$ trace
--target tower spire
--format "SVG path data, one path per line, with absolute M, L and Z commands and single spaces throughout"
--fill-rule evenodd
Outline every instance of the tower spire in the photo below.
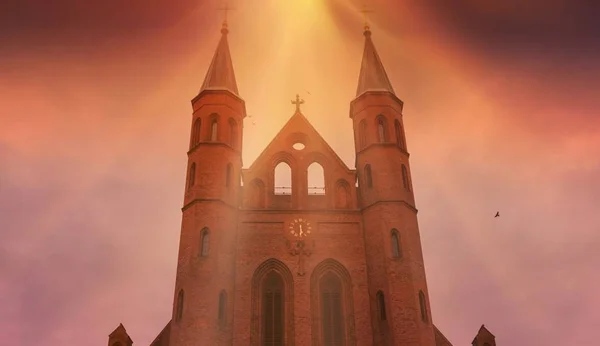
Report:
M 361 11 L 365 16 L 365 22 L 364 29 L 365 43 L 363 55 L 356 96 L 358 96 L 367 91 L 386 91 L 394 94 L 393 88 L 371 38 L 371 31 L 367 19 L 367 14 L 372 12 L 365 8 Z
M 218 9 L 225 11 L 225 17 L 222 26 L 221 33 L 222 35 L 208 70 L 200 91 L 201 92 L 205 90 L 228 90 L 237 96 L 239 96 L 233 65 L 227 39 L 227 34 L 229 33 L 227 19 L 227 12 L 231 10 L 226 4 L 225 7 Z

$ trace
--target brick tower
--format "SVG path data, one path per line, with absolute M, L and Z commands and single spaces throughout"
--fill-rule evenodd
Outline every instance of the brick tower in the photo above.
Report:
M 193 111 L 184 201 L 172 320 L 169 346 L 205 345 L 230 345 L 232 338 L 233 304 L 232 296 L 235 274 L 235 250 L 238 209 L 238 196 L 240 184 L 242 137 L 242 122 L 246 115 L 244 102 L 239 96 L 227 39 L 228 29 L 225 21 L 221 31 L 221 38 L 199 93 L 192 101 Z
M 359 180 L 359 204 L 362 211 L 371 305 L 374 345 L 410 345 L 435 346 L 434 330 L 431 321 L 424 267 L 414 196 L 412 190 L 409 163 L 402 118 L 403 102 L 396 96 L 372 41 L 369 26 L 364 27 L 365 44 L 356 97 L 351 103 L 350 116 L 353 121 L 355 137 L 356 164 Z

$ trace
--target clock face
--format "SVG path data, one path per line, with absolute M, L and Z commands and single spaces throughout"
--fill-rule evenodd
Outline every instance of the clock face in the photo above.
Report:
M 309 222 L 305 219 L 299 218 L 300 219 L 295 219 L 290 225 L 289 227 L 290 233 L 294 236 L 299 238 L 308 236 L 311 232 L 311 226 Z

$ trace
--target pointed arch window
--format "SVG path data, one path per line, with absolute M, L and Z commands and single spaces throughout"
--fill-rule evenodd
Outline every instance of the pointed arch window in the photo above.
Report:
M 341 346 L 345 345 L 344 316 L 342 302 L 342 284 L 339 278 L 330 271 L 322 277 L 320 286 L 321 290 L 321 318 L 323 338 L 324 345 L 333 346 Z
M 367 144 L 367 140 L 366 136 L 367 130 L 367 124 L 365 120 L 363 119 L 359 124 L 359 149 L 361 149 L 361 150 L 365 148 Z
M 215 117 L 214 116 L 211 122 L 211 127 L 210 140 L 213 141 L 217 141 L 218 139 L 218 119 Z
M 377 118 L 378 137 L 379 143 L 383 143 L 387 142 L 387 126 L 385 117 L 383 115 L 379 115 Z
M 419 301 L 421 317 L 421 320 L 426 323 L 428 322 L 427 309 L 426 303 L 425 296 L 422 290 L 420 290 L 419 293 Z
M 372 175 L 371 166 L 370 164 L 366 164 L 364 169 L 365 181 L 368 188 L 372 188 L 373 186 Z
M 274 195 L 291 195 L 292 191 L 292 170 L 290 166 L 287 162 L 282 161 L 278 163 L 275 167 L 274 172 Z
M 176 321 L 181 321 L 183 315 L 184 297 L 184 292 L 181 288 L 178 294 L 176 309 Z
M 200 141 L 201 120 L 200 118 L 197 118 L 194 122 L 192 130 L 192 140 L 191 147 L 193 147 L 197 145 Z
M 230 187 L 232 184 L 231 179 L 232 181 L 233 173 L 233 167 L 231 163 L 230 162 L 227 166 L 226 171 L 226 181 L 225 183 L 226 187 Z
M 188 189 L 195 185 L 196 168 L 196 164 L 194 163 L 192 163 L 192 165 L 190 167 L 188 179 Z
M 262 345 L 269 346 L 283 346 L 285 340 L 284 335 L 285 320 L 284 319 L 284 285 L 282 277 L 275 271 L 272 271 L 264 277 L 262 289 Z
M 205 227 L 201 230 L 200 247 L 200 256 L 203 257 L 207 257 L 209 253 L 210 243 L 210 234 L 209 229 Z
M 325 174 L 323 166 L 317 162 L 313 162 L 308 166 L 307 171 L 307 194 L 312 195 L 325 195 Z
M 218 318 L 220 325 L 224 325 L 226 322 L 226 318 L 227 298 L 227 294 L 225 290 L 222 290 L 219 295 L 219 299 Z
M 378 291 L 376 296 L 379 318 L 380 321 L 385 321 L 386 319 L 386 313 L 385 300 L 384 295 L 382 291 Z
M 391 236 L 392 256 L 395 258 L 400 258 L 402 255 L 401 247 L 400 242 L 400 237 L 399 233 L 396 229 L 392 229 Z
M 406 150 L 403 132 L 402 126 L 399 120 L 396 119 L 394 122 L 396 141 L 397 146 L 404 150 Z
M 408 177 L 408 172 L 406 167 L 403 163 L 401 167 L 402 171 L 402 181 L 404 189 L 410 191 L 410 185 Z
M 236 149 L 238 145 L 238 136 L 237 125 L 236 121 L 232 118 L 230 118 L 228 124 L 229 122 L 229 130 L 230 144 L 233 149 Z

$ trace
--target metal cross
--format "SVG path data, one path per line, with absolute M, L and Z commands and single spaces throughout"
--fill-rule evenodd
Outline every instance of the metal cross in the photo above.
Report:
M 291 102 L 291 103 L 295 105 L 296 105 L 296 112 L 300 112 L 300 105 L 305 103 L 305 101 L 300 99 L 299 95 L 297 93 L 296 98 L 295 102 L 293 99 Z
M 363 6 L 363 9 L 359 12 L 363 13 L 364 17 L 364 24 L 365 28 L 367 28 L 369 27 L 368 20 L 368 13 L 373 13 L 374 11 L 367 9 L 367 7 L 365 3 Z
M 227 23 L 227 16 L 229 11 L 234 9 L 229 7 L 228 3 L 226 2 L 224 6 L 220 8 L 217 9 L 220 11 L 224 11 L 224 23 Z

